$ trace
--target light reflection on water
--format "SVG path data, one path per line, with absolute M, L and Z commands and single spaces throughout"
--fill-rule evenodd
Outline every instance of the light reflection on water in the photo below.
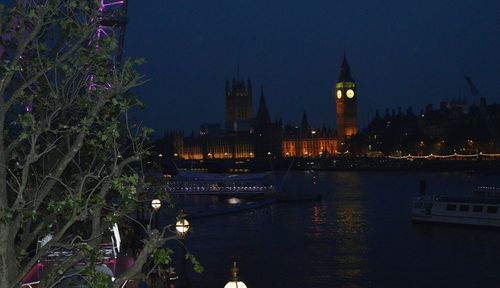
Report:
M 236 259 L 240 265 L 242 278 L 249 287 L 408 287 L 445 287 L 451 284 L 456 287 L 493 287 L 500 282 L 500 274 L 497 270 L 500 253 L 500 231 L 489 229 L 434 225 L 417 225 L 410 222 L 411 197 L 417 196 L 419 179 L 426 179 L 430 192 L 463 194 L 473 186 L 484 185 L 500 185 L 499 178 L 482 176 L 468 177 L 458 173 L 417 174 L 407 173 L 341 172 L 305 173 L 295 171 L 287 184 L 289 189 L 304 192 L 320 193 L 324 196 L 321 202 L 311 202 L 280 204 L 244 213 L 204 219 L 195 219 L 192 224 L 194 231 L 189 240 L 189 247 L 206 269 L 202 275 L 191 275 L 193 287 L 223 287 L 229 276 L 230 263 Z M 317 184 L 313 184 L 312 176 L 316 177 Z
M 336 193 L 331 202 L 332 208 L 335 211 L 333 219 L 335 224 L 336 254 L 334 260 L 336 269 L 334 274 L 336 279 L 343 279 L 352 280 L 351 287 L 358 287 L 356 280 L 364 278 L 366 273 L 367 231 L 368 222 L 366 212 L 366 205 L 362 183 L 363 179 L 356 173 L 340 174 L 341 181 L 346 184 L 342 184 L 335 191 Z

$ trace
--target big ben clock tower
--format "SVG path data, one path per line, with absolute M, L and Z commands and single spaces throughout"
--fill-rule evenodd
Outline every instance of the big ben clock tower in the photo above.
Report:
M 345 54 L 341 65 L 339 78 L 334 90 L 334 96 L 336 100 L 336 119 L 338 135 L 342 138 L 347 138 L 357 134 L 357 98 L 355 82 L 351 75 L 349 66 Z

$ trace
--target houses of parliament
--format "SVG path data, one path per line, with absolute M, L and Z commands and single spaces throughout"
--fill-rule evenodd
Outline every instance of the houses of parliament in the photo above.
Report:
M 223 126 L 216 124 L 207 124 L 201 125 L 199 135 L 186 136 L 181 132 L 169 132 L 160 142 L 161 150 L 177 158 L 197 160 L 230 158 L 235 159 L 263 158 L 268 157 L 315 157 L 333 155 L 346 152 L 345 142 L 357 133 L 357 97 L 356 84 L 352 76 L 348 62 L 344 54 L 340 68 L 339 78 L 332 90 L 332 96 L 336 101 L 336 129 L 324 127 L 318 128 L 311 127 L 304 111 L 300 126 L 285 125 L 282 120 L 271 121 L 271 116 L 266 104 L 264 89 L 260 88 L 258 108 L 255 114 L 253 110 L 254 90 L 251 79 L 243 80 L 238 76 L 225 83 L 225 122 Z

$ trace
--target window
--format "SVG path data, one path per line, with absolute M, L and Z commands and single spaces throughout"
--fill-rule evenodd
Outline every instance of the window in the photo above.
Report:
M 460 205 L 459 210 L 462 212 L 468 212 L 469 210 L 469 205 Z
M 480 206 L 477 205 L 473 206 L 473 212 L 480 213 L 484 212 L 483 211 L 483 206 Z
M 449 211 L 456 211 L 456 204 L 447 204 L 446 210 Z
M 498 211 L 498 206 L 488 206 L 487 209 L 487 213 L 497 213 Z

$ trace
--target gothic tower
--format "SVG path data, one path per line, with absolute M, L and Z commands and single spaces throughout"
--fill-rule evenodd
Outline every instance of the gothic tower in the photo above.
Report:
M 232 82 L 226 81 L 225 91 L 226 103 L 225 121 L 226 129 L 233 132 L 242 131 L 250 131 L 250 123 L 253 116 L 252 111 L 252 83 L 249 78 L 245 86 L 245 81 L 241 80 L 237 76 L 237 80 L 233 78 Z
M 255 149 L 255 155 L 258 159 L 267 156 L 267 152 L 273 151 L 272 145 L 274 141 L 272 135 L 272 126 L 270 114 L 267 107 L 264 95 L 263 87 L 261 87 L 261 94 L 259 102 L 259 106 L 254 125 Z
M 340 74 L 334 90 L 334 96 L 336 100 L 336 120 L 338 136 L 342 138 L 346 138 L 356 134 L 357 132 L 357 103 L 356 84 L 350 73 L 350 68 L 344 53 L 343 60 L 340 69 Z

